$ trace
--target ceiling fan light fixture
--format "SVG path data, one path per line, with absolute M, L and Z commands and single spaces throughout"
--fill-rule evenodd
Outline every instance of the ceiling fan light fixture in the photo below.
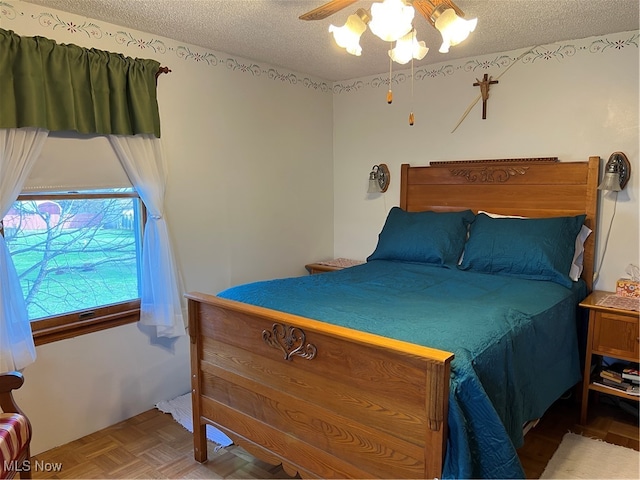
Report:
M 440 53 L 448 53 L 450 46 L 454 46 L 465 40 L 471 32 L 475 30 L 477 23 L 477 18 L 466 20 L 458 16 L 454 10 L 443 3 L 437 6 L 431 14 L 431 18 L 434 22 L 435 27 L 439 30 L 443 38 L 443 42 L 439 50 Z
M 406 64 L 413 59 L 421 60 L 425 57 L 429 50 L 424 41 L 418 41 L 415 34 L 415 30 L 413 30 L 396 41 L 395 47 L 388 52 L 392 60 L 400 64 Z
M 333 25 L 329 25 L 329 32 L 331 32 L 337 45 L 345 49 L 349 53 L 356 56 L 360 56 L 363 51 L 359 43 L 361 36 L 367 28 L 367 23 L 370 19 L 369 14 L 363 9 L 359 9 L 356 13 L 349 16 L 345 24 L 341 27 L 337 27 Z
M 374 3 L 371 7 L 371 14 L 372 18 L 369 27 L 372 32 L 381 39 L 385 41 L 392 42 L 397 40 L 405 35 L 413 29 L 412 24 L 415 13 L 414 7 L 405 4 L 404 0 L 385 0 L 381 3 Z
M 370 5 L 369 11 L 361 8 L 354 14 L 349 16 L 343 27 L 329 26 L 329 32 L 332 33 L 337 44 L 355 56 L 361 56 L 360 37 L 368 27 L 374 35 L 387 42 L 395 42 L 395 46 L 387 51 L 389 58 L 389 73 L 387 103 L 392 104 L 393 94 L 391 87 L 393 81 L 392 72 L 393 61 L 402 65 L 411 62 L 411 95 L 413 99 L 414 60 L 422 60 L 429 50 L 424 41 L 417 40 L 413 22 L 416 11 L 441 33 L 443 42 L 438 52 L 447 53 L 450 47 L 458 44 L 465 40 L 476 27 L 477 19 L 466 20 L 464 12 L 451 0 L 380 0 Z M 300 16 L 304 20 L 317 20 L 326 18 L 360 0 L 331 0 L 323 5 Z M 414 125 L 414 114 L 412 110 L 409 116 L 409 125 Z M 372 177 L 371 182 L 376 180 Z

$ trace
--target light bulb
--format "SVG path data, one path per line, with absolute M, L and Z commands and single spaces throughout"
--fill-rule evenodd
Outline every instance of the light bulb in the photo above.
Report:
M 459 17 L 452 8 L 444 10 L 435 21 L 435 26 L 442 34 L 443 42 L 439 50 L 440 53 L 447 53 L 450 46 L 454 46 L 462 42 L 469 36 L 470 32 L 474 31 L 477 24 L 477 19 L 466 20 Z
M 361 56 L 362 49 L 359 43 L 360 37 L 367 27 L 362 18 L 356 14 L 348 16 L 345 26 L 337 27 L 333 25 L 329 25 L 329 32 L 333 33 L 334 39 L 339 47 L 345 48 L 348 53 L 357 56 Z
M 429 50 L 424 41 L 418 41 L 415 34 L 413 30 L 396 41 L 396 46 L 388 52 L 391 59 L 397 63 L 402 64 L 408 63 L 411 59 L 422 60 L 428 52 Z
M 377 36 L 385 41 L 393 42 L 405 35 L 412 29 L 412 23 L 415 12 L 414 8 L 405 4 L 402 0 L 385 0 L 381 3 L 374 3 L 371 7 L 371 13 L 372 19 L 369 25 L 370 30 Z

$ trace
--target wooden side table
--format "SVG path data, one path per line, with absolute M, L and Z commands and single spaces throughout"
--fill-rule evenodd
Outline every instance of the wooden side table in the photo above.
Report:
M 615 294 L 612 292 L 594 291 L 580 303 L 580 306 L 589 309 L 589 317 L 585 363 L 583 377 L 582 401 L 580 423 L 586 424 L 589 395 L 590 391 L 595 391 L 628 399 L 639 401 L 640 397 L 621 391 L 604 387 L 593 383 L 591 379 L 591 369 L 593 356 L 599 364 L 604 356 L 635 363 L 639 362 L 640 351 L 639 324 L 639 312 L 615 307 L 599 305 L 597 304 L 606 297 Z
M 339 270 L 364 263 L 364 261 L 348 259 L 344 258 L 338 258 L 336 259 L 308 264 L 304 266 L 310 274 L 315 274 Z

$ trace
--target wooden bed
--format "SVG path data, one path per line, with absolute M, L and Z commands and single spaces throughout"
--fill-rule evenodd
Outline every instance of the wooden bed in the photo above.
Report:
M 290 314 L 198 293 L 189 293 L 188 297 L 195 459 L 201 463 L 207 460 L 205 425 L 210 424 L 225 432 L 233 441 L 257 457 L 273 464 L 281 464 L 287 473 L 308 478 L 440 478 L 446 446 L 451 353 L 373 335 Z M 454 211 L 468 209 L 537 217 L 587 214 L 585 224 L 595 232 L 600 158 L 592 156 L 588 162 L 559 162 L 553 158 L 435 162 L 425 168 L 402 165 L 400 207 L 408 211 Z M 595 233 L 585 243 L 583 278 L 591 290 L 594 267 Z

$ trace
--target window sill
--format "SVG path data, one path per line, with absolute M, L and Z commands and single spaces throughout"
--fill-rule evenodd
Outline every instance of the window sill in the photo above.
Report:
M 127 324 L 137 322 L 140 317 L 139 300 L 83 312 L 77 312 L 67 315 L 38 320 L 31 323 L 34 341 L 36 346 L 54 342 Z

